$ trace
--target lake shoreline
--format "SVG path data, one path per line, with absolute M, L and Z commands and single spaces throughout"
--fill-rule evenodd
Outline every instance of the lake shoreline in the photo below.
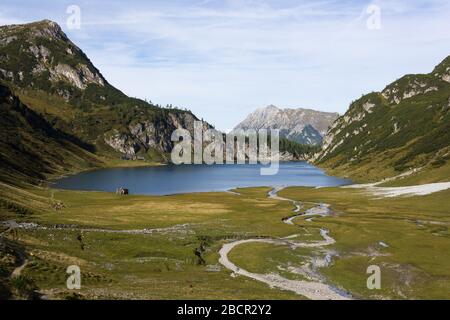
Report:
M 143 166 L 135 167 L 121 167 L 99 168 L 84 171 L 49 180 L 50 188 L 66 190 L 112 192 L 121 187 L 129 189 L 131 195 L 146 195 L 165 196 L 181 194 L 226 192 L 238 188 L 247 188 L 264 186 L 271 187 L 293 187 L 297 186 L 312 187 L 324 187 L 348 185 L 354 183 L 350 180 L 327 175 L 324 171 L 305 161 L 281 162 L 278 174 L 268 176 L 260 175 L 260 169 L 264 167 L 260 164 L 254 165 L 247 164 L 183 165 Z

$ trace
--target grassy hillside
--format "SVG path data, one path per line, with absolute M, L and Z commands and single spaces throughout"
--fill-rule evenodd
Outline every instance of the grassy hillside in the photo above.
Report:
M 81 170 L 85 168 L 101 165 L 102 161 L 93 154 L 94 147 L 69 134 L 54 128 L 51 124 L 34 111 L 20 101 L 6 86 L 0 85 L 0 176 L 1 180 L 16 184 L 21 183 L 37 183 L 51 174 L 63 173 L 69 170 Z
M 450 57 L 436 67 L 432 73 L 423 75 L 408 75 L 387 86 L 381 93 L 375 92 L 364 96 L 352 103 L 348 111 L 334 123 L 327 135 L 323 149 L 316 159 L 317 164 L 327 168 L 334 173 L 349 176 L 360 181 L 375 180 L 396 175 L 416 168 L 422 179 L 415 180 L 425 182 L 449 180 L 450 138 L 450 85 L 449 81 Z
M 71 137 L 96 155 L 118 160 L 121 154 L 142 157 L 149 161 L 167 161 L 166 154 L 171 151 L 173 145 L 169 137 L 176 128 L 192 129 L 196 117 L 189 111 L 171 107 L 162 108 L 149 102 L 127 96 L 119 90 L 111 86 L 80 48 L 71 42 L 59 26 L 51 21 L 46 20 L 29 24 L 5 26 L 0 27 L 0 80 L 13 91 L 25 105 L 54 129 Z

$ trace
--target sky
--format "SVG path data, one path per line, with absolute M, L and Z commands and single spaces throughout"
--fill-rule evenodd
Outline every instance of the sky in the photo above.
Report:
M 307 108 L 343 114 L 351 102 L 366 93 L 382 90 L 386 85 L 405 74 L 429 72 L 450 53 L 450 0 L 335 1 L 327 0 L 224 0 L 183 0 L 118 1 L 82 0 L 38 1 L 2 0 L 0 7 L 0 24 L 23 23 L 45 19 L 49 19 L 59 23 L 70 39 L 84 51 L 109 82 L 130 96 L 146 99 L 161 105 L 169 104 L 192 110 L 195 114 L 224 131 L 230 130 L 255 109 L 271 104 L 284 108 Z M 76 6 L 80 14 L 76 15 L 70 6 Z

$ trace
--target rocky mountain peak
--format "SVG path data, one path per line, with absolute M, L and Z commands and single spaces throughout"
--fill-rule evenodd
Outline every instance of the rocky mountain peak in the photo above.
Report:
M 436 66 L 432 73 L 434 76 L 439 78 L 442 79 L 442 80 L 450 83 L 450 56 L 446 57 L 441 63 Z
M 61 40 L 68 41 L 68 38 L 60 26 L 55 22 L 47 19 L 40 21 L 31 23 L 0 26 L 0 36 L 8 35 L 13 36 L 19 34 L 23 37 L 31 41 L 37 38 L 45 38 L 51 40 Z
M 326 132 L 328 128 L 339 115 L 336 113 L 330 113 L 307 109 L 300 108 L 296 109 L 282 109 L 273 105 L 257 109 L 246 117 L 243 121 L 236 126 L 233 131 L 253 129 L 257 130 L 262 129 L 279 129 L 281 136 L 296 142 L 304 144 L 322 144 L 322 137 Z
M 87 57 L 66 35 L 57 23 L 49 20 L 42 21 L 25 24 L 0 27 L 0 78 L 21 87 L 31 87 L 44 90 L 50 89 L 67 100 L 77 94 L 77 90 L 83 91 L 91 84 L 99 86 L 105 86 L 107 82 Z
M 268 107 L 262 107 L 258 109 L 263 110 L 268 111 L 266 110 L 275 111 L 280 111 L 281 109 L 276 106 L 271 104 L 271 105 L 266 106 Z
M 68 40 L 68 39 L 65 33 L 63 32 L 61 27 L 56 22 L 49 20 L 46 19 L 36 23 L 34 25 L 32 28 L 32 33 L 33 31 L 35 36 L 45 37 L 57 39 Z

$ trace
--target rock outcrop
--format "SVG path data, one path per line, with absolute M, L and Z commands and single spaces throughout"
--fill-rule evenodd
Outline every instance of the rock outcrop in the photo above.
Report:
M 194 136 L 194 122 L 199 120 L 195 116 L 189 113 L 177 114 L 173 113 L 169 113 L 166 121 L 161 121 L 155 123 L 147 120 L 135 122 L 129 125 L 124 132 L 114 129 L 110 132 L 106 133 L 104 137 L 105 143 L 117 151 L 129 155 L 135 155 L 140 151 L 146 152 L 151 149 L 159 151 L 163 154 L 170 153 L 173 147 L 173 143 L 171 139 L 172 132 L 177 129 L 185 129 L 189 131 L 192 137 Z M 203 121 L 202 131 L 205 131 L 213 127 Z
M 70 41 L 59 25 L 49 19 L 34 23 L 21 25 L 13 25 L 0 27 L 0 61 L 1 67 L 0 75 L 18 86 L 28 86 L 46 90 L 52 87 L 57 87 L 65 83 L 80 90 L 85 90 L 90 83 L 105 87 L 106 81 L 100 73 L 92 64 L 80 48 Z M 67 91 L 60 90 L 61 95 L 67 99 Z

